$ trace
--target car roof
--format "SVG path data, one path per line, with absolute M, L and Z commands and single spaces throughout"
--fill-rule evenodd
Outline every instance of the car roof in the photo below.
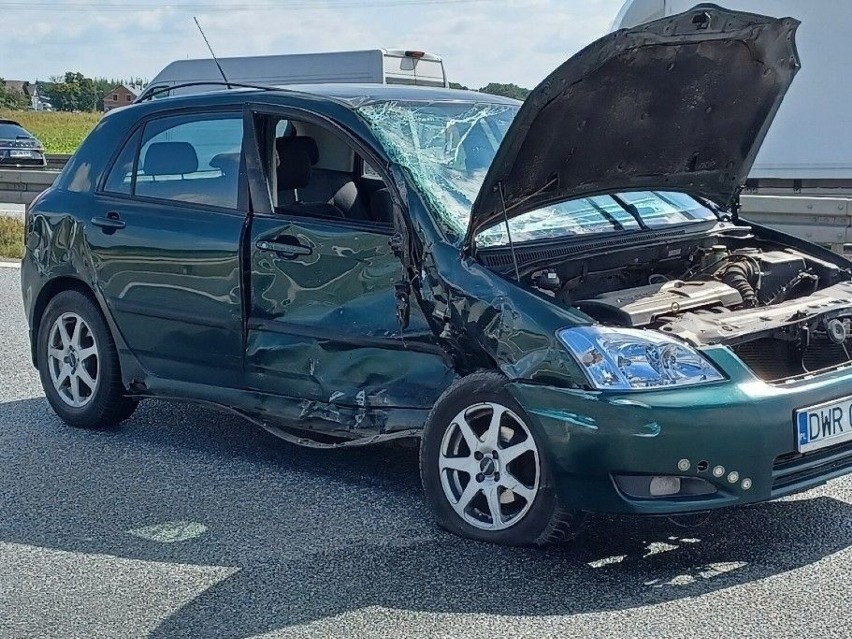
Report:
M 14 125 L 23 128 L 21 124 L 19 122 L 9 119 L 4 119 L 0 118 L 0 124 L 5 124 Z
M 367 83 L 327 83 L 325 84 L 301 84 L 285 85 L 267 88 L 235 88 L 172 96 L 171 97 L 146 101 L 151 103 L 175 105 L 182 104 L 195 106 L 206 103 L 243 102 L 247 96 L 284 97 L 296 96 L 326 99 L 331 102 L 342 103 L 353 109 L 368 103 L 394 100 L 418 102 L 446 101 L 502 104 L 516 106 L 522 103 L 513 99 L 474 91 L 436 87 Z
M 414 101 L 464 101 L 519 105 L 519 101 L 504 97 L 467 90 L 438 87 L 368 83 L 354 84 L 344 83 L 330 83 L 326 84 L 316 84 L 288 85 L 280 87 L 284 91 L 297 91 L 359 104 L 365 101 L 382 101 L 391 100 Z

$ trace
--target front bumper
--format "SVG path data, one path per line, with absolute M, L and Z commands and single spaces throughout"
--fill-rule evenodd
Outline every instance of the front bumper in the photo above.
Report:
M 784 384 L 768 384 L 756 378 L 730 350 L 721 346 L 702 351 L 730 378 L 722 383 L 674 389 L 633 392 L 585 392 L 516 381 L 508 388 L 544 436 L 560 499 L 566 507 L 596 512 L 658 515 L 695 512 L 734 505 L 760 502 L 811 488 L 852 471 L 852 442 L 800 455 L 797 450 L 794 410 L 852 395 L 852 366 Z M 613 478 L 620 475 L 700 477 L 718 489 L 712 495 L 634 498 L 621 491 Z M 677 468 L 680 460 L 690 460 L 687 472 Z M 719 478 L 711 472 L 717 465 L 725 470 Z M 730 472 L 736 471 L 737 481 L 729 481 Z

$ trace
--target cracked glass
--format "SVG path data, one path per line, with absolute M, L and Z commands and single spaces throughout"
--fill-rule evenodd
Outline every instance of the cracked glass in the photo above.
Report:
M 368 123 L 391 160 L 406 172 L 452 241 L 459 244 L 467 231 L 471 209 L 491 163 L 520 106 L 503 103 L 382 101 L 361 106 L 357 111 Z M 713 211 L 701 201 L 681 193 L 645 191 L 581 198 L 546 206 L 509 220 L 509 228 L 514 242 L 607 232 L 633 231 L 687 222 L 716 219 Z M 484 247 L 508 244 L 505 224 L 498 224 L 477 234 L 475 241 L 477 246 Z

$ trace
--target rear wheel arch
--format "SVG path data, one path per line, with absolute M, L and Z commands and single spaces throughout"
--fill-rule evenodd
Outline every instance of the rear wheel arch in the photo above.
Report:
M 134 412 L 138 400 L 128 396 L 121 375 L 121 367 L 111 330 L 99 305 L 90 292 L 81 292 L 74 287 L 61 289 L 48 302 L 41 318 L 35 339 L 37 368 L 48 401 L 58 416 L 69 425 L 81 428 L 109 428 L 122 422 Z
M 63 291 L 72 290 L 76 291 L 91 299 L 94 304 L 103 312 L 100 304 L 90 286 L 78 278 L 69 276 L 61 276 L 48 281 L 40 290 L 33 307 L 30 331 L 31 337 L 31 358 L 34 366 L 36 363 L 37 346 L 35 337 L 39 334 L 42 319 L 45 311 L 51 300 Z

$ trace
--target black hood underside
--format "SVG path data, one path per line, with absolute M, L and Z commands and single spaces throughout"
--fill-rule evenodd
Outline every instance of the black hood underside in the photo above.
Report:
M 708 199 L 725 209 L 733 204 L 785 93 L 800 65 L 793 37 L 799 21 L 726 10 L 714 5 L 701 5 L 688 12 L 607 35 L 565 62 L 532 91 L 510 128 L 488 172 L 473 208 L 467 242 L 478 232 L 503 220 L 503 206 L 508 218 L 558 202 L 596 193 L 652 189 L 680 191 Z

